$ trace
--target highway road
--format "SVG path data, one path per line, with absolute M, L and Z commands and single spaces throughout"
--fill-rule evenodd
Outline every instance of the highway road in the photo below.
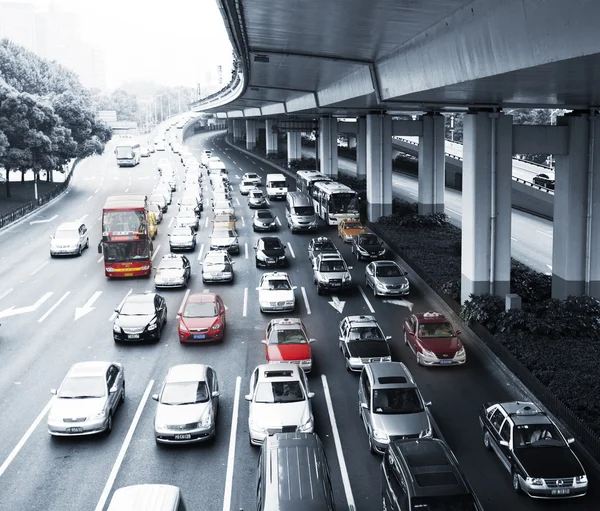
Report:
M 552 251 L 553 225 L 552 221 L 513 208 L 512 213 L 511 252 L 512 257 L 537 271 L 547 274 L 551 274 L 552 268 Z M 392 176 L 393 184 L 393 196 L 412 202 L 418 202 L 418 179 L 414 176 L 394 172 Z M 462 192 L 446 187 L 445 192 L 445 211 L 449 218 L 450 222 L 460 228 L 462 223 Z M 350 159 L 338 157 L 338 165 L 340 170 L 351 175 L 356 175 L 356 162 Z M 303 156 L 314 158 L 314 148 L 303 148 Z
M 112 339 L 112 312 L 131 288 L 135 293 L 153 289 L 152 279 L 112 281 L 104 276 L 102 261 L 95 249 L 100 238 L 100 214 L 106 196 L 117 193 L 148 193 L 158 178 L 154 163 L 165 153 L 156 153 L 134 168 L 117 168 L 111 149 L 78 165 L 69 193 L 36 214 L 0 233 L 1 254 L 0 265 L 0 361 L 0 428 L 4 434 L 0 447 L 0 510 L 103 510 L 116 488 L 139 483 L 166 483 L 180 486 L 190 511 L 254 510 L 258 450 L 248 444 L 248 406 L 244 399 L 252 369 L 265 361 L 262 333 L 271 316 L 259 314 L 256 288 L 261 270 L 254 268 L 252 245 L 258 237 L 250 228 L 251 213 L 236 187 L 244 171 L 268 173 L 267 167 L 225 144 L 219 132 L 208 132 L 190 137 L 186 142 L 197 156 L 203 148 L 211 148 L 227 164 L 232 178 L 242 251 L 235 259 L 236 283 L 206 286 L 201 283 L 199 260 L 208 246 L 208 208 L 203 212 L 196 250 L 188 256 L 194 262 L 190 290 L 219 292 L 228 308 L 228 329 L 223 344 L 186 346 L 178 343 L 175 316 L 184 296 L 185 290 L 164 291 L 170 318 L 158 345 L 115 345 Z M 323 228 L 322 232 L 332 237 L 354 269 L 352 273 L 359 286 L 353 293 L 339 296 L 345 314 L 375 313 L 385 333 L 392 336 L 393 360 L 404 361 L 412 372 L 426 400 L 431 400 L 437 433 L 448 441 L 487 511 L 547 510 L 547 503 L 518 496 L 512 490 L 509 476 L 483 445 L 476 414 L 481 403 L 490 400 L 522 398 L 502 375 L 486 371 L 477 348 L 467 345 L 467 366 L 440 370 L 418 367 L 402 341 L 401 326 L 410 309 L 364 294 L 364 263 L 354 261 L 348 246 L 342 246 L 332 229 Z M 310 235 L 292 234 L 283 226 L 278 234 L 290 247 L 291 263 L 288 272 L 297 289 L 295 316 L 301 318 L 316 341 L 313 345 L 314 366 L 308 382 L 315 395 L 313 406 L 317 432 L 323 441 L 330 465 L 338 510 L 380 510 L 380 458 L 369 453 L 365 432 L 357 413 L 357 375 L 346 372 L 337 344 L 336 327 L 343 316 L 332 306 L 333 297 L 316 295 L 306 251 Z M 49 390 L 58 386 L 72 363 L 87 360 L 112 360 L 124 364 L 127 386 L 126 402 L 116 413 L 111 436 L 56 439 L 47 435 L 46 416 L 52 397 Z M 193 362 L 209 363 L 218 374 L 222 394 L 216 442 L 194 446 L 157 447 L 153 435 L 154 402 L 147 396 L 156 391 L 171 365 Z M 79 258 L 49 259 L 49 236 L 60 222 L 82 218 L 90 228 L 90 249 Z M 173 203 L 158 230 L 155 263 L 168 251 L 168 227 L 177 211 Z M 589 496 L 560 507 L 584 511 L 598 509 L 598 481 L 592 477 Z M 414 284 L 408 298 L 414 311 L 427 311 L 435 307 Z M 273 203 L 270 207 L 285 226 L 284 203 Z M 90 311 L 76 320 L 76 311 L 97 295 Z M 177 163 L 177 157 L 169 152 L 168 157 Z

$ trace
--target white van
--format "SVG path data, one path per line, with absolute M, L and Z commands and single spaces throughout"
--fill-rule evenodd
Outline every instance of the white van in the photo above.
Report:
M 266 192 L 269 199 L 285 199 L 288 190 L 286 178 L 283 174 L 268 174 L 266 177 Z
M 286 216 L 287 224 L 293 234 L 298 231 L 313 231 L 317 229 L 318 225 L 318 219 L 314 207 L 312 199 L 307 193 L 297 192 L 287 192 L 286 205 Z
M 109 507 L 107 511 L 185 511 L 185 506 L 183 502 L 179 488 L 171 485 L 157 484 L 140 484 L 121 488 L 115 491 Z

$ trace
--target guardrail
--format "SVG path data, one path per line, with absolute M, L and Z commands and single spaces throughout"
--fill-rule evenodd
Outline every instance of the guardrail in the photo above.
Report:
M 190 104 L 190 108 L 196 108 L 204 106 L 206 107 L 208 104 L 217 102 L 220 100 L 236 94 L 244 87 L 244 78 L 243 73 L 239 67 L 238 69 L 236 75 L 224 88 L 211 95 Z M 214 105 L 218 107 L 222 105 Z
M 513 180 L 534 188 L 538 189 L 538 190 L 549 194 L 554 195 L 554 190 L 548 188 L 520 178 L 513 176 L 512 178 Z

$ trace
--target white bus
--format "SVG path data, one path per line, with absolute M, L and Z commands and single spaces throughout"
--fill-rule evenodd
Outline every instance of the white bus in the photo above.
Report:
M 120 142 L 115 149 L 116 160 L 119 167 L 126 166 L 134 166 L 140 163 L 141 154 L 140 143 L 132 143 Z
M 359 200 L 358 195 L 355 191 L 343 184 L 333 181 L 329 182 L 318 182 L 314 184 L 312 191 L 313 204 L 317 215 L 324 220 L 330 225 L 338 225 L 339 221 L 346 219 L 360 219 L 359 212 Z
M 305 170 L 301 170 L 296 172 L 296 190 L 300 191 L 312 196 L 312 191 L 313 187 L 316 182 L 329 182 L 333 181 L 331 178 L 317 171 Z

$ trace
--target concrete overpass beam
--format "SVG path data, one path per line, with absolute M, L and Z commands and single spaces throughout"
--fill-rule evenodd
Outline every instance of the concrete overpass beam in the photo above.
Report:
M 232 119 L 233 129 L 233 140 L 238 143 L 242 141 L 243 139 L 243 119 L 239 119 L 235 118 L 237 119 Z
M 250 150 L 254 150 L 256 148 L 257 138 L 257 123 L 255 119 L 246 119 L 246 149 Z
M 366 118 L 366 172 L 368 212 L 369 221 L 376 221 L 379 217 L 391 214 L 392 208 L 392 149 L 391 145 L 392 135 L 392 117 L 384 114 L 368 114 Z
M 366 165 L 367 157 L 366 155 L 367 151 L 366 140 L 367 122 L 365 117 L 359 117 L 357 120 L 356 158 L 357 179 L 366 179 Z
M 293 161 L 301 160 L 302 156 L 301 135 L 303 134 L 300 132 L 287 132 L 287 149 L 288 165 Z
M 266 154 L 276 154 L 278 151 L 278 134 L 276 128 L 276 122 L 272 119 L 266 119 L 265 124 L 266 150 Z
M 319 148 L 320 172 L 335 179 L 338 177 L 338 164 L 337 141 L 337 119 L 330 117 L 321 117 L 319 120 Z
M 486 112 L 465 114 L 463 131 L 464 135 L 463 169 L 462 256 L 461 302 L 466 301 L 470 295 L 491 294 L 504 297 L 510 290 L 512 158 L 512 116 Z
M 445 169 L 445 145 L 444 116 L 440 114 L 427 114 L 422 117 L 423 129 L 419 141 L 418 202 L 418 212 L 421 216 L 444 211 Z

